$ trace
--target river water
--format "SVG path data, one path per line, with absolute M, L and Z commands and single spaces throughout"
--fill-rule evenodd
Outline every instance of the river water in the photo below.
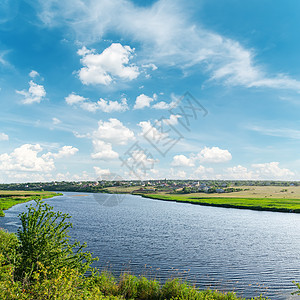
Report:
M 210 288 L 225 291 L 234 290 L 239 296 L 252 297 L 260 295 L 268 296 L 272 299 L 300 299 L 290 294 L 296 289 L 292 281 L 300 282 L 300 214 L 254 211 L 202 206 L 189 204 L 154 200 L 131 195 L 112 195 L 81 193 L 65 193 L 61 196 L 46 200 L 55 209 L 71 215 L 73 226 L 71 233 L 72 238 L 87 243 L 88 249 L 101 259 L 94 266 L 112 271 L 116 275 L 125 271 L 157 278 L 163 281 L 171 277 L 180 277 L 201 288 Z M 6 216 L 0 219 L 0 226 L 14 233 L 20 224 L 18 214 L 26 209 L 27 202 L 13 207 L 6 212 Z

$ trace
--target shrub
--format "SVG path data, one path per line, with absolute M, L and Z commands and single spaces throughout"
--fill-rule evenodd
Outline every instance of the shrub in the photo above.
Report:
M 73 225 L 67 221 L 70 217 L 68 214 L 64 214 L 60 212 L 53 212 L 53 208 L 40 200 L 35 200 L 36 206 L 30 205 L 27 212 L 22 213 L 20 216 L 22 228 L 18 230 L 18 236 L 20 243 L 18 250 L 20 254 L 20 258 L 16 270 L 16 275 L 18 279 L 23 279 L 30 280 L 34 272 L 39 270 L 39 264 L 43 265 L 51 275 L 57 269 L 64 267 L 74 269 L 83 275 L 90 267 L 90 265 L 94 260 L 89 252 L 82 252 L 86 245 L 82 245 L 78 242 L 71 244 L 69 240 L 68 230 Z

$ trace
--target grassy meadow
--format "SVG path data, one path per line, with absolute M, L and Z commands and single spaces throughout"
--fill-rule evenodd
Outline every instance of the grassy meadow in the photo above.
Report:
M 223 207 L 246 209 L 259 210 L 300 213 L 300 187 L 259 186 L 242 186 L 243 191 L 227 193 L 214 193 L 210 194 L 204 193 L 191 193 L 187 194 L 163 193 L 164 192 L 149 194 L 142 195 L 149 198 L 170 201 L 182 202 L 187 203 L 203 205 Z
M 5 216 L 5 213 L 2 211 L 8 209 L 15 205 L 37 199 L 41 198 L 44 199 L 50 198 L 59 195 L 59 194 L 53 192 L 37 191 L 1 191 L 0 189 L 0 216 Z

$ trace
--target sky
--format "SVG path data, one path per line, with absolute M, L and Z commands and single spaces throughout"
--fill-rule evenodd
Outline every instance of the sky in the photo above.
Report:
M 0 183 L 21 182 L 103 180 L 122 178 L 126 180 L 144 179 L 293 180 L 300 180 L 300 117 L 300 36 L 299 1 L 260 0 L 185 0 L 161 0 L 155 1 L 131 0 L 2 0 L 0 6 Z

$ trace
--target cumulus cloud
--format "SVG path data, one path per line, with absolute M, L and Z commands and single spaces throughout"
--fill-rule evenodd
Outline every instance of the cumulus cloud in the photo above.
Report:
M 105 178 L 111 174 L 110 170 L 108 169 L 102 169 L 99 167 L 93 167 L 95 172 L 96 176 L 101 178 L 103 177 Z
M 93 140 L 93 143 L 94 151 L 91 155 L 91 156 L 93 159 L 106 160 L 114 160 L 118 158 L 119 156 L 119 154 L 112 149 L 112 147 L 111 143 L 108 143 L 101 140 Z
M 188 157 L 184 155 L 177 155 L 173 157 L 172 165 L 175 166 L 194 166 L 196 161 L 198 161 L 201 163 L 222 163 L 230 161 L 232 158 L 232 156 L 228 150 L 221 149 L 218 147 L 205 147 L 202 149 L 197 153 L 191 153 Z
M 223 176 L 227 179 L 246 180 L 258 179 L 258 175 L 255 175 L 253 171 L 249 170 L 246 167 L 239 165 L 231 167 L 230 167 L 225 170 L 225 174 L 227 175 Z
M 100 110 L 107 113 L 116 112 L 123 112 L 127 110 L 128 110 L 127 100 L 126 98 L 122 98 L 120 102 L 118 101 L 105 100 L 101 98 L 100 99 L 99 101 L 95 102 L 87 101 L 90 100 L 74 93 L 70 93 L 65 99 L 67 104 L 72 105 L 78 105 L 83 109 L 90 112 L 95 112 L 99 110 Z
M 194 164 L 194 159 L 186 157 L 185 155 L 176 155 L 173 157 L 173 161 L 171 163 L 172 166 L 177 167 L 192 167 L 196 164 Z
M 212 168 L 208 168 L 201 165 L 199 166 L 198 166 L 196 170 L 194 172 L 195 175 L 209 175 L 207 174 L 212 175 L 214 173 L 214 169 Z
M 133 109 L 142 109 L 146 107 L 150 107 L 150 104 L 154 99 L 150 97 L 145 95 L 146 94 L 143 94 L 139 95 L 136 99 L 135 105 L 134 105 Z
M 173 102 L 168 103 L 164 101 L 159 101 L 161 102 L 156 103 L 151 107 L 158 110 L 169 110 L 176 107 L 177 103 L 172 101 Z
M 0 133 L 0 141 L 5 141 L 9 140 L 9 136 L 8 135 L 4 133 Z
M 262 178 L 267 178 L 271 179 L 278 178 L 278 179 L 283 178 L 289 178 L 295 175 L 293 172 L 286 168 L 280 168 L 279 166 L 279 162 L 269 162 L 271 163 L 252 164 L 252 166 L 260 176 Z
M 197 155 L 197 159 L 198 159 L 203 163 L 220 163 L 229 161 L 233 158 L 232 157 L 231 153 L 227 150 L 220 149 L 219 147 L 214 147 L 208 148 L 210 147 L 206 147 L 200 151 Z
M 29 83 L 29 87 L 28 91 L 24 90 L 20 91 L 16 90 L 16 94 L 17 93 L 24 96 L 25 97 L 22 101 L 23 104 L 28 104 L 39 103 L 45 98 L 46 94 L 46 92 L 43 86 L 37 84 L 31 80 Z
M 279 166 L 279 162 L 271 162 L 269 163 L 253 164 L 248 168 L 244 166 L 240 165 L 234 166 L 226 169 L 222 177 L 226 179 L 230 179 L 259 180 L 288 180 L 292 179 L 295 173 L 290 170 L 286 168 L 282 168 Z
M 109 160 L 114 160 L 118 158 L 119 154 L 113 150 L 112 145 L 126 145 L 130 141 L 135 139 L 134 133 L 128 128 L 119 120 L 114 118 L 110 118 L 109 121 L 104 121 L 100 120 L 98 123 L 98 128 L 92 134 L 92 139 L 94 151 L 91 155 L 92 159 Z
M 162 122 L 167 125 L 174 125 L 178 124 L 178 119 L 182 117 L 179 115 L 175 115 L 171 114 L 169 118 L 170 119 L 162 119 Z
M 85 98 L 81 96 L 74 93 L 69 94 L 66 98 L 65 96 L 65 99 L 66 103 L 70 105 L 72 105 L 84 102 L 85 101 L 89 99 L 87 98 Z
M 159 130 L 158 128 L 160 127 L 161 123 L 161 121 L 156 121 L 155 125 L 152 125 L 150 121 L 142 121 L 138 123 L 138 126 L 141 127 L 141 131 L 140 135 L 146 137 L 148 141 L 149 140 L 152 140 L 154 144 L 158 146 L 161 145 L 162 142 L 166 143 L 169 138 L 170 138 L 168 132 L 166 132 L 163 130 Z
M 181 170 L 170 168 L 169 173 L 170 178 L 173 179 L 187 179 L 187 173 L 183 170 Z
M 93 138 L 118 145 L 125 145 L 130 141 L 135 139 L 134 133 L 128 128 L 120 121 L 119 120 L 114 118 L 110 118 L 107 122 L 100 120 L 98 123 L 98 128 L 97 130 L 93 132 Z
M 129 62 L 132 57 L 135 50 L 128 46 L 123 46 L 119 43 L 114 43 L 107 48 L 100 54 L 95 53 L 95 51 L 90 51 L 84 47 L 77 52 L 82 58 L 80 61 L 83 66 L 78 73 L 80 79 L 82 83 L 86 85 L 93 84 L 97 84 L 108 85 L 112 83 L 115 78 L 120 78 L 126 80 L 132 80 L 138 77 L 139 73 L 138 67 L 134 64 L 130 64 Z
M 51 180 L 54 181 L 93 181 L 95 178 L 91 176 L 85 171 L 84 171 L 80 174 L 71 174 L 70 172 L 62 173 L 58 173 L 54 176 L 53 176 Z
M 128 110 L 128 107 L 126 98 L 122 98 L 121 101 L 122 102 L 114 101 L 108 100 L 110 101 L 108 101 L 101 98 L 100 99 L 97 103 L 97 108 L 102 111 L 105 112 L 109 113 L 114 112 L 122 112 Z
M 152 106 L 153 109 L 162 110 L 170 110 L 174 108 L 178 105 L 179 101 L 179 100 L 173 93 L 171 96 L 172 101 L 168 103 L 169 102 L 162 101 L 158 102 L 153 105 Z
M 129 166 L 136 166 L 128 173 L 130 177 L 130 178 L 134 178 L 142 180 L 145 179 L 149 179 L 149 176 L 151 176 L 151 172 L 153 174 L 157 173 L 157 170 L 154 169 L 155 164 L 160 162 L 159 161 L 158 159 L 154 159 L 152 155 L 150 153 L 146 153 L 143 149 L 135 149 L 130 152 L 130 157 L 126 158 L 128 159 L 123 160 L 123 163 Z
M 59 151 L 58 153 L 53 153 L 52 156 L 53 158 L 57 159 L 66 157 L 75 155 L 79 150 L 76 148 L 72 146 L 63 146 Z
M 58 153 L 53 153 L 49 152 L 45 154 L 40 154 L 44 149 L 38 144 L 25 144 L 15 149 L 12 153 L 5 153 L 0 155 L 0 171 L 14 171 L 45 172 L 49 172 L 55 169 L 54 159 L 61 158 L 66 156 L 73 155 L 79 150 L 70 146 L 65 146 L 60 149 Z

